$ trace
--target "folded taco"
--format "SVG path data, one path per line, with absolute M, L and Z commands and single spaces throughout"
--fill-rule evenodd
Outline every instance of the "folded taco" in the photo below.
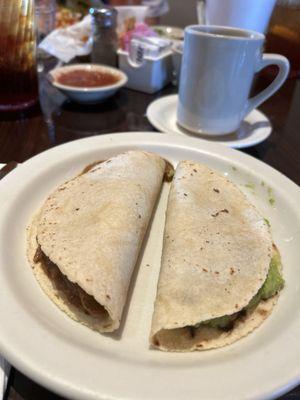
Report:
M 80 175 L 58 187 L 47 199 L 28 230 L 28 256 L 35 275 L 42 288 L 55 304 L 73 319 L 101 332 L 109 332 L 118 328 L 119 326 L 130 280 L 151 215 L 161 187 L 167 164 L 162 158 L 155 154 L 139 151 L 129 151 L 103 162 L 92 165 Z
M 268 223 L 235 185 L 223 176 L 203 165 L 188 161 L 182 161 L 177 167 L 170 191 L 166 216 L 162 262 L 154 310 L 150 340 L 153 346 L 165 351 L 184 351 L 201 350 L 219 347 L 229 344 L 248 334 L 262 323 L 270 313 L 284 284 L 281 274 L 281 266 L 279 253 L 273 243 Z

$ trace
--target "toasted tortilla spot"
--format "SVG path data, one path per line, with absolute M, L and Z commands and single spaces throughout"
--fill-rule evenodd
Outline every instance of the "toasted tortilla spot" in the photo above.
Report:
M 98 160 L 100 161 L 96 161 L 89 164 L 83 168 L 83 169 L 79 175 L 82 175 L 88 172 L 94 168 L 95 166 L 104 162 L 104 160 Z
M 268 315 L 268 311 L 263 309 L 259 309 L 258 311 L 261 316 L 266 317 Z

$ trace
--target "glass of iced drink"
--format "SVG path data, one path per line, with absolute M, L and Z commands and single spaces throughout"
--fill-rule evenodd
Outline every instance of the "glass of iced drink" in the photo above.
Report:
M 36 61 L 36 43 L 34 9 L 34 0 L 0 0 L 0 111 L 18 111 L 29 107 L 35 104 L 38 98 L 38 87 Z
M 273 53 L 278 53 L 284 55 L 289 59 L 291 67 L 290 73 L 290 77 L 300 77 L 300 0 L 278 0 L 272 16 L 268 32 L 266 38 L 266 52 Z

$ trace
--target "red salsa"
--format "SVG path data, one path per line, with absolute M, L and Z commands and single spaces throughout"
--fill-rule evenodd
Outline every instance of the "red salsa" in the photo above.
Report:
M 120 79 L 120 77 L 116 75 L 109 72 L 91 70 L 81 69 L 77 69 L 72 71 L 62 73 L 58 76 L 57 81 L 59 83 L 67 86 L 82 87 L 101 87 L 111 85 L 117 83 Z

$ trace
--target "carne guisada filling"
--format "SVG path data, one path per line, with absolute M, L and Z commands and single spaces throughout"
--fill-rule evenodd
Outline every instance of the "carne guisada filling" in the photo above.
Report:
M 275 247 L 275 251 L 270 263 L 269 269 L 266 280 L 255 296 L 251 300 L 246 307 L 245 307 L 240 311 L 236 313 L 219 317 L 202 322 L 198 324 L 193 327 L 189 327 L 193 330 L 191 333 L 192 337 L 194 334 L 194 330 L 204 325 L 208 327 L 215 328 L 220 330 L 227 331 L 233 329 L 234 325 L 238 318 L 240 318 L 252 312 L 258 305 L 262 300 L 267 300 L 275 295 L 283 288 L 284 284 L 284 280 L 282 277 L 280 272 L 281 268 L 281 264 L 280 257 L 278 252 Z
M 82 312 L 88 315 L 99 318 L 103 318 L 107 317 L 107 312 L 104 307 L 97 302 L 94 297 L 86 293 L 79 285 L 68 280 L 66 276 L 60 271 L 56 264 L 51 261 L 45 254 L 41 248 L 39 244 L 34 257 L 34 263 L 40 262 L 42 267 L 44 271 L 55 286 L 56 289 L 64 294 L 66 298 L 72 305 L 76 307 Z

